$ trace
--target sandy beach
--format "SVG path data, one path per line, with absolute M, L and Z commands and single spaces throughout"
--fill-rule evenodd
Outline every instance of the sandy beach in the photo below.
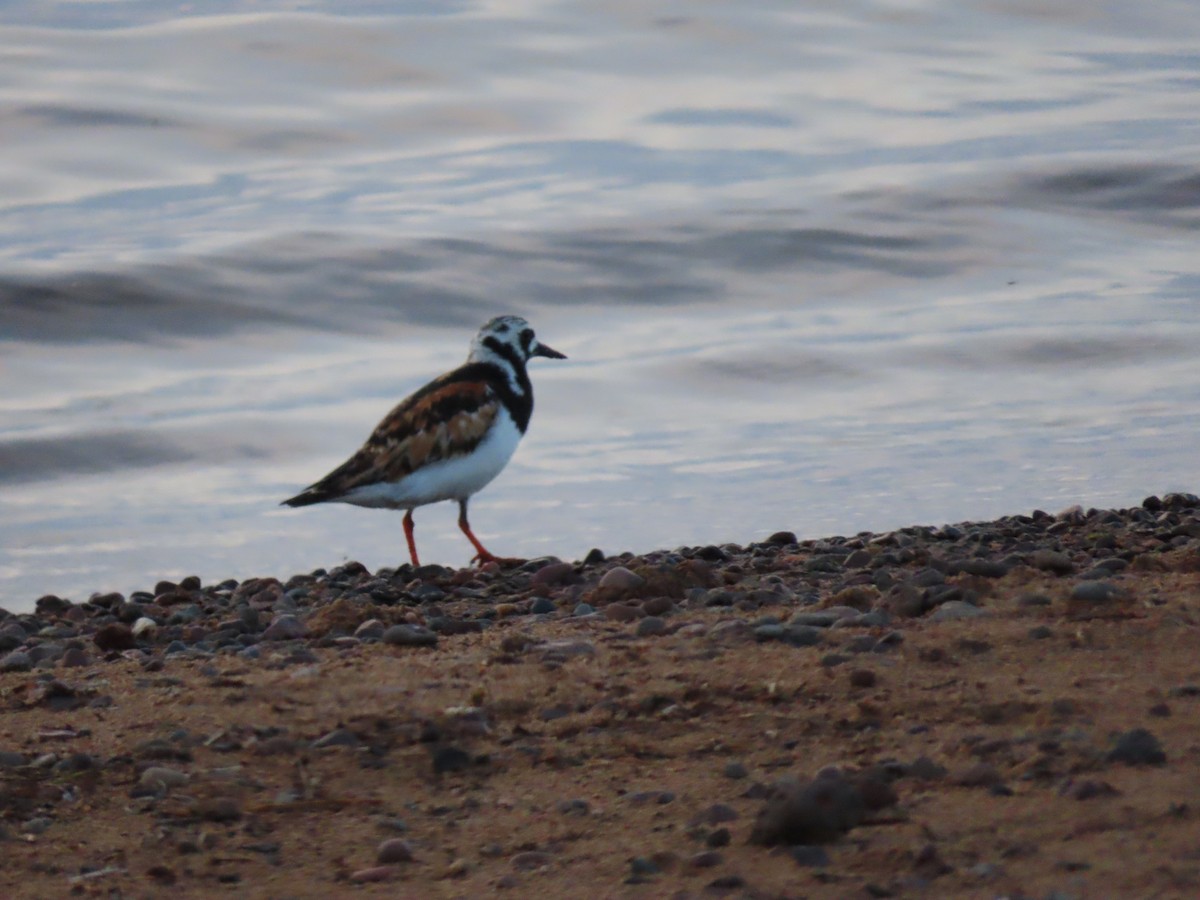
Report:
M 129 596 L 99 593 L 83 603 L 43 596 L 34 613 L 0 618 L 0 884 L 6 897 L 640 897 L 865 898 L 922 896 L 999 898 L 1194 897 L 1200 890 L 1200 738 L 1195 726 L 1200 695 L 1200 500 L 1174 493 L 1130 509 L 1035 512 L 988 522 L 801 541 L 785 531 L 750 546 L 723 545 L 456 570 L 435 565 L 370 572 L 356 563 L 288 578 L 154 584 Z

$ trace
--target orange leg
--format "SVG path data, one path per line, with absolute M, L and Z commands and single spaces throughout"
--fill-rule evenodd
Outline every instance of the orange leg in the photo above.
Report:
M 411 509 L 408 509 L 403 521 L 405 535 L 413 567 L 419 567 L 420 564 L 415 544 L 414 533 L 414 523 Z
M 460 528 L 477 551 L 477 553 L 472 562 L 484 563 L 499 560 L 494 555 L 487 551 L 473 533 L 470 527 L 467 516 L 467 499 L 459 500 L 460 512 L 458 523 Z

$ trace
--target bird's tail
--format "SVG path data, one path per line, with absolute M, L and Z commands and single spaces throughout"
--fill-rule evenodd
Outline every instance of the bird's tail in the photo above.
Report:
M 312 485 L 300 493 L 283 501 L 279 504 L 291 507 L 299 507 L 306 506 L 326 501 L 332 496 L 329 492 L 323 489 L 318 485 Z

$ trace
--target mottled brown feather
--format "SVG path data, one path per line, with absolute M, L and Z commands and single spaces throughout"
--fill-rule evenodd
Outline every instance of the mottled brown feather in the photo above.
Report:
M 378 425 L 361 448 L 349 459 L 305 492 L 332 499 L 360 486 L 382 482 L 397 482 L 425 465 L 469 454 L 484 437 L 498 415 L 500 401 L 486 381 L 459 380 L 455 371 L 435 381 L 394 408 Z

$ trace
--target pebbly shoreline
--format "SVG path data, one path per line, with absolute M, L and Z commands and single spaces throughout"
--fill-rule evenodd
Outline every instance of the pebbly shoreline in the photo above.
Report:
M 369 571 L 357 561 L 285 579 L 266 577 L 204 585 L 195 576 L 129 594 L 96 593 L 80 604 L 49 594 L 38 599 L 31 614 L 0 613 L 0 672 L 49 671 L 128 657 L 159 666 L 163 660 L 226 657 L 289 664 L 312 662 L 311 647 L 345 647 L 379 642 L 401 646 L 436 646 L 442 637 L 481 632 L 506 619 L 628 622 L 641 637 L 670 633 L 684 626 L 680 612 L 725 609 L 732 617 L 713 628 L 748 629 L 754 640 L 816 645 L 824 628 L 901 629 L 905 621 L 966 619 L 989 614 L 986 584 L 1021 567 L 1055 576 L 1070 588 L 1066 602 L 1072 612 L 1083 615 L 1130 601 L 1120 582 L 1128 569 L 1161 567 L 1169 555 L 1200 556 L 1200 497 L 1174 492 L 1127 509 L 1069 509 L 1055 515 L 1041 511 L 980 522 L 798 541 L 791 532 L 780 532 L 759 543 L 681 548 L 609 557 L 594 549 L 581 563 L 541 557 L 507 569 L 495 564 L 459 571 L 436 565 Z M 1031 593 L 1014 599 L 1022 605 L 1049 605 L 1052 598 Z M 901 640 L 894 630 L 876 640 Z
M 4 896 L 215 896 L 492 896 L 512 889 L 536 896 L 573 896 L 584 883 L 599 897 L 949 896 L 1192 896 L 1199 887 L 1190 798 L 1200 771 L 1194 737 L 1200 555 L 1200 497 L 1172 493 L 1130 509 L 1037 512 L 985 522 L 801 541 L 785 531 L 748 546 L 725 545 L 456 570 L 435 566 L 369 572 L 357 563 L 280 580 L 160 583 L 142 594 L 99 594 L 80 604 L 43 596 L 33 613 L 0 617 L 0 837 Z

